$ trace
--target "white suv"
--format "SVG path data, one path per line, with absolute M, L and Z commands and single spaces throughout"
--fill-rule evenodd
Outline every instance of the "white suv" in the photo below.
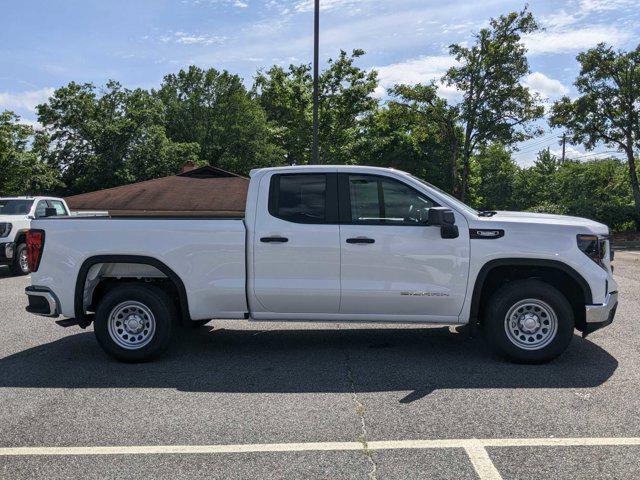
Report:
M 29 273 L 27 258 L 26 237 L 25 232 L 30 228 L 31 220 L 38 218 L 69 215 L 69 208 L 63 199 L 52 197 L 1 197 L 0 202 L 0 266 L 7 265 L 14 275 L 24 275 Z

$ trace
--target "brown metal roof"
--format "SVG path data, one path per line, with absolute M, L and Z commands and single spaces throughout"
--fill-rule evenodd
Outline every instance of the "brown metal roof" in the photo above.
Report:
M 148 215 L 153 216 L 164 215 L 230 217 L 244 216 L 249 179 L 211 166 L 205 166 L 186 171 L 180 174 L 73 196 L 65 198 L 72 211 L 107 211 L 113 216 Z

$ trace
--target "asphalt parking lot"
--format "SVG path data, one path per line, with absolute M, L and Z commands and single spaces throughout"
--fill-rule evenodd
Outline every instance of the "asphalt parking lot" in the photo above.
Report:
M 91 329 L 59 328 L 52 320 L 24 313 L 24 289 L 30 279 L 8 276 L 7 270 L 0 270 L 0 477 L 5 478 L 197 478 L 229 478 L 496 479 L 640 479 L 640 252 L 616 252 L 615 275 L 620 285 L 620 304 L 614 324 L 584 340 L 576 335 L 568 351 L 560 359 L 543 366 L 513 365 L 494 357 L 479 340 L 441 328 L 352 325 L 321 325 L 220 321 L 182 334 L 168 354 L 154 363 L 127 366 L 111 360 L 98 348 Z

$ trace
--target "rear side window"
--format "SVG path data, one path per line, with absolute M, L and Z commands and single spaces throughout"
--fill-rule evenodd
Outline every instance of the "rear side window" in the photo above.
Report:
M 62 202 L 58 200 L 50 200 L 49 203 L 51 207 L 55 208 L 57 217 L 58 216 L 66 216 L 67 212 Z
M 272 216 L 291 222 L 316 224 L 327 223 L 327 174 L 287 174 L 285 175 L 274 175 L 271 180 L 269 203 L 269 211 Z

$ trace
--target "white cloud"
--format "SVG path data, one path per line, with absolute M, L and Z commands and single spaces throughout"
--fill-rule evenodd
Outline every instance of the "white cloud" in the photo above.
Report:
M 600 42 L 604 42 L 614 45 L 619 45 L 630 39 L 631 35 L 630 33 L 612 26 L 590 26 L 581 28 L 545 31 L 533 34 L 525 38 L 525 44 L 530 54 L 534 55 L 548 53 L 562 53 L 578 51 L 593 47 Z
M 177 31 L 171 35 L 167 35 L 160 38 L 160 41 L 164 43 L 175 43 L 187 45 L 194 45 L 198 44 L 202 45 L 223 44 L 227 37 L 205 34 L 192 34 L 180 31 Z
M 249 6 L 247 2 L 243 0 L 186 0 L 182 0 L 182 4 L 204 5 L 208 4 L 215 5 L 219 4 L 224 5 L 230 5 L 239 8 L 246 8 Z
M 384 97 L 387 89 L 397 84 L 406 84 L 413 85 L 419 83 L 428 83 L 432 81 L 439 82 L 440 79 L 448 69 L 456 64 L 455 59 L 448 55 L 443 55 L 439 56 L 425 56 L 397 63 L 379 67 L 375 67 L 379 75 L 379 86 L 374 94 L 378 97 Z M 454 88 L 439 84 L 439 93 L 446 98 L 451 100 L 457 97 L 457 92 Z
M 576 23 L 579 19 L 576 15 L 567 13 L 565 10 L 560 10 L 559 12 L 551 14 L 542 18 L 542 21 L 545 26 L 552 28 L 558 28 L 565 27 L 572 24 Z
M 567 144 L 565 150 L 565 158 L 570 159 L 584 160 L 586 161 L 590 160 L 594 160 L 619 156 L 617 152 L 612 153 L 612 151 L 608 150 L 597 152 L 586 151 L 580 150 L 574 146 Z M 550 152 L 557 157 L 561 159 L 562 153 L 562 148 L 556 149 L 550 149 Z
M 563 84 L 559 80 L 553 79 L 540 72 L 533 72 L 524 79 L 523 84 L 528 87 L 534 92 L 539 94 L 545 98 L 559 97 L 568 93 L 569 89 Z
M 12 110 L 14 109 L 23 110 L 31 112 L 35 112 L 35 108 L 38 104 L 45 103 L 54 92 L 53 88 L 48 87 L 37 90 L 26 91 L 17 93 L 7 92 L 0 92 L 0 108 Z
M 580 8 L 583 12 L 598 12 L 614 10 L 618 10 L 627 7 L 637 7 L 637 2 L 634 0 L 581 0 L 579 4 Z
M 341 8 L 347 8 L 353 11 L 353 9 L 359 10 L 361 5 L 365 3 L 371 3 L 377 0 L 322 0 L 320 3 L 320 11 L 329 11 Z M 309 12 L 314 10 L 314 0 L 301 0 L 296 3 L 294 7 L 297 12 Z

